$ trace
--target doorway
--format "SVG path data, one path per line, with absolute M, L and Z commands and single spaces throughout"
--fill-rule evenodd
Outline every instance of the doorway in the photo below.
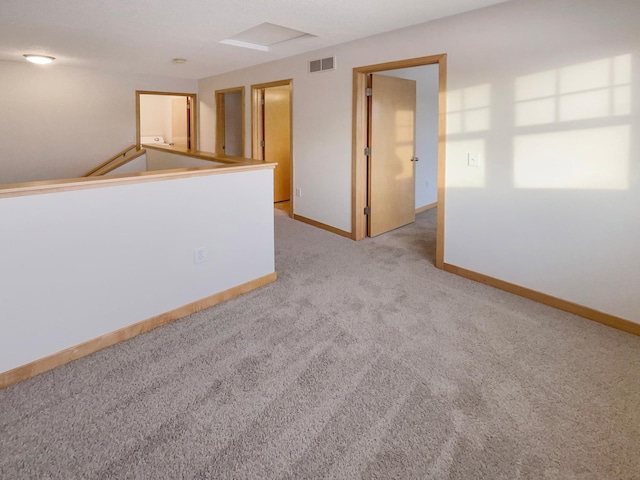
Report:
M 436 259 L 435 264 L 437 268 L 444 268 L 444 206 L 445 152 L 446 89 L 446 54 L 403 60 L 361 67 L 353 68 L 353 80 L 354 84 L 353 95 L 353 140 L 352 163 L 352 239 L 360 240 L 370 235 L 368 222 L 370 186 L 376 188 L 371 183 L 370 159 L 369 155 L 370 139 L 369 119 L 368 110 L 370 99 L 368 93 L 370 75 L 392 70 L 407 69 L 427 65 L 438 65 L 438 75 L 437 103 L 438 107 L 437 131 L 437 221 L 436 244 Z
M 136 91 L 136 143 L 138 150 L 140 146 L 140 138 L 145 136 L 150 137 L 161 137 L 165 143 L 188 150 L 195 150 L 197 146 L 196 110 L 196 94 L 146 91 Z
M 244 157 L 244 120 L 245 98 L 245 87 L 237 87 L 228 89 L 220 90 L 215 91 L 216 113 L 216 130 L 215 134 L 216 142 L 215 152 L 218 154 L 223 154 L 240 157 Z
M 292 79 L 268 83 L 252 85 L 251 97 L 252 101 L 252 157 L 255 159 L 278 164 L 274 171 L 274 203 L 289 204 L 288 213 L 292 217 L 293 209 L 293 198 L 291 194 L 293 173 L 292 156 Z

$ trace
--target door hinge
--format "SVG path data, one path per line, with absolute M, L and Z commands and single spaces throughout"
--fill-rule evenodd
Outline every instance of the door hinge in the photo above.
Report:
M 370 147 L 365 147 L 364 151 L 364 155 L 366 156 L 370 156 L 371 155 L 371 151 Z
M 261 147 L 265 147 L 265 142 L 263 139 L 261 142 L 260 140 L 260 145 Z
M 365 90 L 365 94 L 367 97 L 372 96 L 372 88 L 368 87 Z
M 371 214 L 371 210 L 369 206 L 365 206 L 367 207 L 364 207 L 364 215 L 369 215 Z
M 265 105 L 265 100 L 263 97 L 260 101 L 261 106 L 262 105 Z

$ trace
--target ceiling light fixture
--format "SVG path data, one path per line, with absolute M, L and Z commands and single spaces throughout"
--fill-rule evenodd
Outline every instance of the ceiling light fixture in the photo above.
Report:
M 171 61 L 176 64 L 181 64 L 186 63 L 186 59 L 182 58 L 175 58 Z
M 39 64 L 48 64 L 55 60 L 55 57 L 42 55 L 30 54 L 26 54 L 22 55 L 26 58 L 26 60 L 32 63 Z

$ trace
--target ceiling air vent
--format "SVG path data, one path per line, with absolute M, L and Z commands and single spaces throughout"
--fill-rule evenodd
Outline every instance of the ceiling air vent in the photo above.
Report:
M 309 62 L 309 72 L 313 73 L 330 70 L 335 70 L 335 56 L 324 58 L 323 59 L 313 60 Z

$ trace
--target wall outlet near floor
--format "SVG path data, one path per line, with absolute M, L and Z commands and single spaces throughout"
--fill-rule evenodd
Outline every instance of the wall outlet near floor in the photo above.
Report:
M 301 197 L 301 190 L 300 188 L 296 188 L 295 191 L 295 196 L 297 197 Z
M 477 154 L 468 153 L 468 166 L 471 167 L 479 167 L 481 158 L 481 156 L 479 153 Z
M 206 257 L 206 252 L 205 248 L 201 247 L 202 248 L 198 248 L 194 249 L 194 264 L 202 263 L 205 261 Z

